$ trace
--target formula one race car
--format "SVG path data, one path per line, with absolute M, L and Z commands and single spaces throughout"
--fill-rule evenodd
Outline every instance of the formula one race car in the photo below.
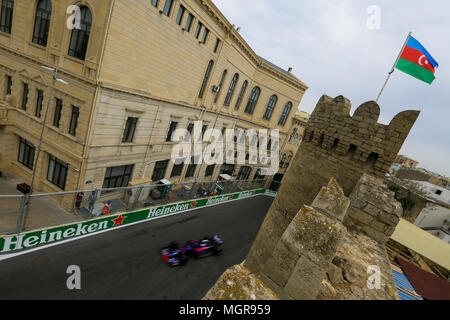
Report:
M 191 240 L 186 242 L 185 246 L 181 247 L 175 242 L 170 243 L 169 246 L 162 249 L 161 250 L 162 259 L 168 263 L 172 267 L 183 265 L 188 261 L 188 257 L 192 257 L 196 259 L 212 255 L 220 255 L 222 251 L 221 247 L 224 242 L 216 235 L 213 237 L 205 237 L 199 241 L 195 241 Z
M 186 253 L 184 249 L 184 247 L 180 248 L 176 242 L 171 242 L 168 247 L 161 249 L 161 253 L 162 259 L 168 263 L 169 265 L 173 267 L 186 264 L 188 259 L 187 260 Z

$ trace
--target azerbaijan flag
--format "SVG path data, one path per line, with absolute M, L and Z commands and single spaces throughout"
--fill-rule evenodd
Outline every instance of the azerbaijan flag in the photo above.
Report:
M 414 38 L 410 36 L 396 66 L 395 67 L 399 70 L 404 72 L 429 84 L 431 84 L 435 78 L 435 70 L 438 66 L 438 64 L 434 59 L 422 45 Z

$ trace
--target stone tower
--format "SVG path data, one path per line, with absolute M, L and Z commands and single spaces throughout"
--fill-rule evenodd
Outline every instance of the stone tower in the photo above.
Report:
M 302 143 L 286 175 L 275 199 L 267 215 L 245 262 L 245 266 L 253 272 L 258 274 L 263 261 L 267 260 L 284 232 L 303 205 L 310 205 L 323 186 L 327 184 L 331 178 L 335 178 L 344 191 L 345 196 L 349 196 L 363 174 L 366 173 L 375 177 L 383 178 L 396 157 L 418 116 L 420 111 L 405 111 L 398 114 L 392 119 L 389 125 L 385 125 L 377 123 L 380 112 L 380 108 L 376 102 L 372 101 L 367 102 L 358 107 L 352 116 L 350 116 L 351 105 L 349 100 L 342 96 L 334 98 L 323 95 L 319 101 L 308 122 Z

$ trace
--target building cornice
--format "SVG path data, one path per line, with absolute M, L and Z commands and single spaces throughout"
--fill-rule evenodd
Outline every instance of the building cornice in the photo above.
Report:
M 207 11 L 223 29 L 234 42 L 246 55 L 260 70 L 268 72 L 283 81 L 297 88 L 304 92 L 308 89 L 308 86 L 301 81 L 287 76 L 280 71 L 273 67 L 264 63 L 234 27 L 214 4 L 211 0 L 197 0 Z
M 38 65 L 43 66 L 49 66 L 55 68 L 58 66 L 48 63 L 50 62 L 44 61 L 39 59 L 21 52 L 17 50 L 13 50 L 10 48 L 0 43 L 0 50 L 6 51 L 6 53 L 22 59 L 34 66 Z M 64 69 L 58 69 L 59 76 L 63 75 L 68 78 L 67 80 L 72 84 L 79 83 L 77 84 L 82 84 L 86 86 L 86 88 L 91 88 L 94 92 L 95 80 L 89 78 L 75 73 Z M 72 82 L 70 80 L 76 80 Z

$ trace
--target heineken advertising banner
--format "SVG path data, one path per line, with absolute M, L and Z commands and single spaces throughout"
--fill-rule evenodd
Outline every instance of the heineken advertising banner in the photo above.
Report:
M 266 189 L 268 190 L 265 190 L 264 194 L 272 197 L 276 197 L 277 193 L 277 192 L 270 190 Z
M 101 231 L 115 228 L 129 224 L 155 219 L 197 208 L 220 204 L 228 201 L 246 198 L 261 194 L 265 194 L 265 189 L 254 190 L 200 199 L 195 199 L 189 201 L 149 208 L 138 211 L 107 216 L 85 222 L 61 226 L 29 232 L 17 235 L 7 236 L 0 238 L 0 253 L 9 253 L 20 250 L 32 248 L 38 246 L 57 242 L 95 233 Z

